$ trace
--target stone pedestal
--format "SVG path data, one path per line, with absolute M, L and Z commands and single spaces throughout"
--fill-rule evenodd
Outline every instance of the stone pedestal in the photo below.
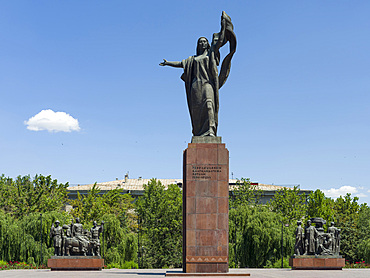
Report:
M 105 260 L 100 257 L 92 256 L 54 256 L 49 259 L 48 260 L 48 267 L 50 267 L 52 271 L 57 270 L 63 271 L 68 270 L 101 270 L 104 266 L 104 261 Z
M 340 257 L 326 257 L 320 258 L 312 256 L 301 256 L 303 257 L 299 257 L 291 258 L 289 260 L 289 266 L 291 266 L 292 270 L 342 270 L 342 269 L 345 265 L 345 259 Z
M 183 162 L 183 244 L 183 272 L 188 273 L 224 273 L 228 272 L 228 201 L 229 194 L 228 190 L 229 170 L 229 153 L 224 143 L 189 143 L 188 148 L 184 151 Z

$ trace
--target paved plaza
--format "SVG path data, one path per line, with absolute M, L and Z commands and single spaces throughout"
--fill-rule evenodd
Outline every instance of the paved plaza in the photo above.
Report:
M 166 271 L 173 273 L 174 272 L 180 272 L 180 269 L 171 270 L 153 269 L 107 269 L 100 271 L 61 271 L 39 270 L 16 270 L 0 271 L 0 278 L 48 278 L 93 278 L 97 277 L 122 278 L 137 278 L 141 277 L 148 278 L 158 278 L 165 277 Z M 320 270 L 295 270 L 293 271 L 289 269 L 231 269 L 229 273 L 251 273 L 250 277 L 261 278 L 288 278 L 292 277 L 303 278 L 307 278 L 311 277 L 318 278 L 370 278 L 370 269 L 351 269 L 319 271 Z

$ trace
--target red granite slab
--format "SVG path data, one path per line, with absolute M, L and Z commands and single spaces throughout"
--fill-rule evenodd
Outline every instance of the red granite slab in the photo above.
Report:
M 229 191 L 228 187 L 229 169 L 229 153 L 224 144 L 202 143 L 191 143 L 184 152 L 183 179 L 184 179 L 183 192 L 183 214 L 184 218 L 183 229 L 183 264 L 185 273 L 228 273 L 228 205 Z
M 298 258 L 300 257 L 296 258 L 290 258 L 289 261 L 289 265 L 291 266 L 292 270 L 342 270 L 342 269 L 345 265 L 345 259 L 343 258 L 326 258 L 308 257 Z
M 102 259 L 98 257 L 83 257 L 75 256 L 69 257 L 64 256 L 60 257 L 53 257 L 49 259 L 48 260 L 48 267 L 50 267 L 52 271 L 57 270 L 63 271 L 68 270 L 101 270 L 104 265 L 104 259 Z

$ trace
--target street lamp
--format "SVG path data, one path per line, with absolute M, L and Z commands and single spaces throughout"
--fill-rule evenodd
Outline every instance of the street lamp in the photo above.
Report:
M 42 235 L 43 231 L 42 226 L 42 215 L 40 212 L 40 265 L 42 265 L 43 261 L 43 255 L 42 248 L 43 240 Z
M 138 267 L 140 270 L 140 256 L 141 258 L 140 253 L 140 221 L 141 223 L 139 216 L 138 219 L 138 227 L 137 231 L 138 239 L 138 256 L 137 254 L 138 260 Z
M 281 268 L 283 268 L 283 230 L 284 226 L 287 227 L 289 227 L 289 224 L 284 224 L 284 222 L 283 221 L 279 221 L 282 223 L 281 238 Z
M 236 254 L 237 248 L 236 244 L 237 240 L 237 219 L 235 215 L 234 222 L 235 229 L 234 234 L 234 260 L 235 268 L 237 268 L 237 259 Z M 235 197 L 235 193 L 236 192 L 232 191 L 231 190 L 232 200 L 235 201 L 236 195 Z M 234 209 L 236 209 L 232 206 L 229 207 Z

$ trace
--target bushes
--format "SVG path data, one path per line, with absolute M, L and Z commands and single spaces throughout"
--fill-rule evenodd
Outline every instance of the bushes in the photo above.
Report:
M 281 259 L 275 259 L 277 260 L 270 262 L 272 261 L 268 260 L 266 262 L 266 266 L 265 264 L 264 268 L 281 268 Z M 283 260 L 283 268 L 290 268 L 289 263 L 289 257 L 284 257 Z
M 13 261 L 8 262 L 2 261 L 0 259 L 0 271 L 3 270 L 20 269 L 32 269 L 45 268 L 47 267 L 43 266 L 39 267 L 34 264 L 27 263 L 23 262 Z

